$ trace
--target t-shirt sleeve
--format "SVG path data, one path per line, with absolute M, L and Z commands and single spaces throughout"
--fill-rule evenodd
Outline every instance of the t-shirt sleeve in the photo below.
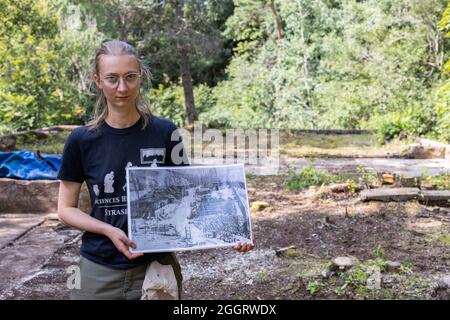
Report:
M 61 164 L 58 174 L 57 178 L 60 180 L 64 180 L 82 183 L 85 181 L 85 177 L 83 168 L 81 152 L 80 141 L 80 135 L 78 131 L 74 130 L 69 136 L 66 141 L 63 152 Z
M 174 123 L 171 123 L 169 134 L 167 142 L 167 154 L 166 158 L 165 165 L 170 166 L 188 166 L 189 162 L 185 148 L 182 139 L 181 133 L 178 129 Z

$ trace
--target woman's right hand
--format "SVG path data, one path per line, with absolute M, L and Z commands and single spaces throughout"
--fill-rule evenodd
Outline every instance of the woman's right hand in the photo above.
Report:
M 120 252 L 126 256 L 130 260 L 134 259 L 143 255 L 143 253 L 132 253 L 129 251 L 129 247 L 134 248 L 136 247 L 135 243 L 134 243 L 128 239 L 127 235 L 121 229 L 111 226 L 109 226 L 109 227 L 105 233 L 105 234 L 113 243 Z

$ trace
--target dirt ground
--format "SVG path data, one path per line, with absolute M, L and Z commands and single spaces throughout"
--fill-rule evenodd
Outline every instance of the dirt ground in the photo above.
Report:
M 449 208 L 427 207 L 416 202 L 393 203 L 369 202 L 365 203 L 360 201 L 357 193 L 336 193 L 315 187 L 305 191 L 287 191 L 284 187 L 286 176 L 252 176 L 247 179 L 250 203 L 257 201 L 267 201 L 271 206 L 259 211 L 252 211 L 251 218 L 256 247 L 252 252 L 242 254 L 229 249 L 220 249 L 178 253 L 184 276 L 183 299 L 363 299 L 367 298 L 384 299 L 435 299 L 435 287 L 442 276 L 450 274 L 450 212 Z M 50 220 L 39 226 L 43 232 L 51 230 L 65 236 L 64 244 L 49 258 L 39 272 L 29 279 L 25 280 L 8 294 L 7 299 L 68 299 L 67 281 L 68 277 L 67 267 L 76 263 L 80 243 L 79 232 Z M 353 271 L 329 272 L 330 260 L 338 256 L 351 256 L 363 266 L 375 261 L 397 261 L 402 265 L 397 272 L 381 271 L 381 286 L 372 290 L 365 284 L 366 275 Z M 297 246 L 285 255 L 277 255 L 275 250 L 292 245 Z

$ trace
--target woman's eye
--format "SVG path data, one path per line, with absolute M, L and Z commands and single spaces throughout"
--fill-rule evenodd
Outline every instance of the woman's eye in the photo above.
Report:
M 133 81 L 137 79 L 137 74 L 130 74 L 126 76 L 126 80 L 129 81 Z
M 118 78 L 116 77 L 110 76 L 112 77 L 106 77 L 105 80 L 111 83 L 113 83 L 117 82 Z

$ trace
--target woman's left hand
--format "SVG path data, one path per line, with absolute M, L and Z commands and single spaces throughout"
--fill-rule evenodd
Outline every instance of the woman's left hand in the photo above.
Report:
M 239 242 L 232 248 L 235 250 L 239 252 L 247 252 L 253 249 L 254 248 L 254 244 L 248 243 L 243 243 Z

